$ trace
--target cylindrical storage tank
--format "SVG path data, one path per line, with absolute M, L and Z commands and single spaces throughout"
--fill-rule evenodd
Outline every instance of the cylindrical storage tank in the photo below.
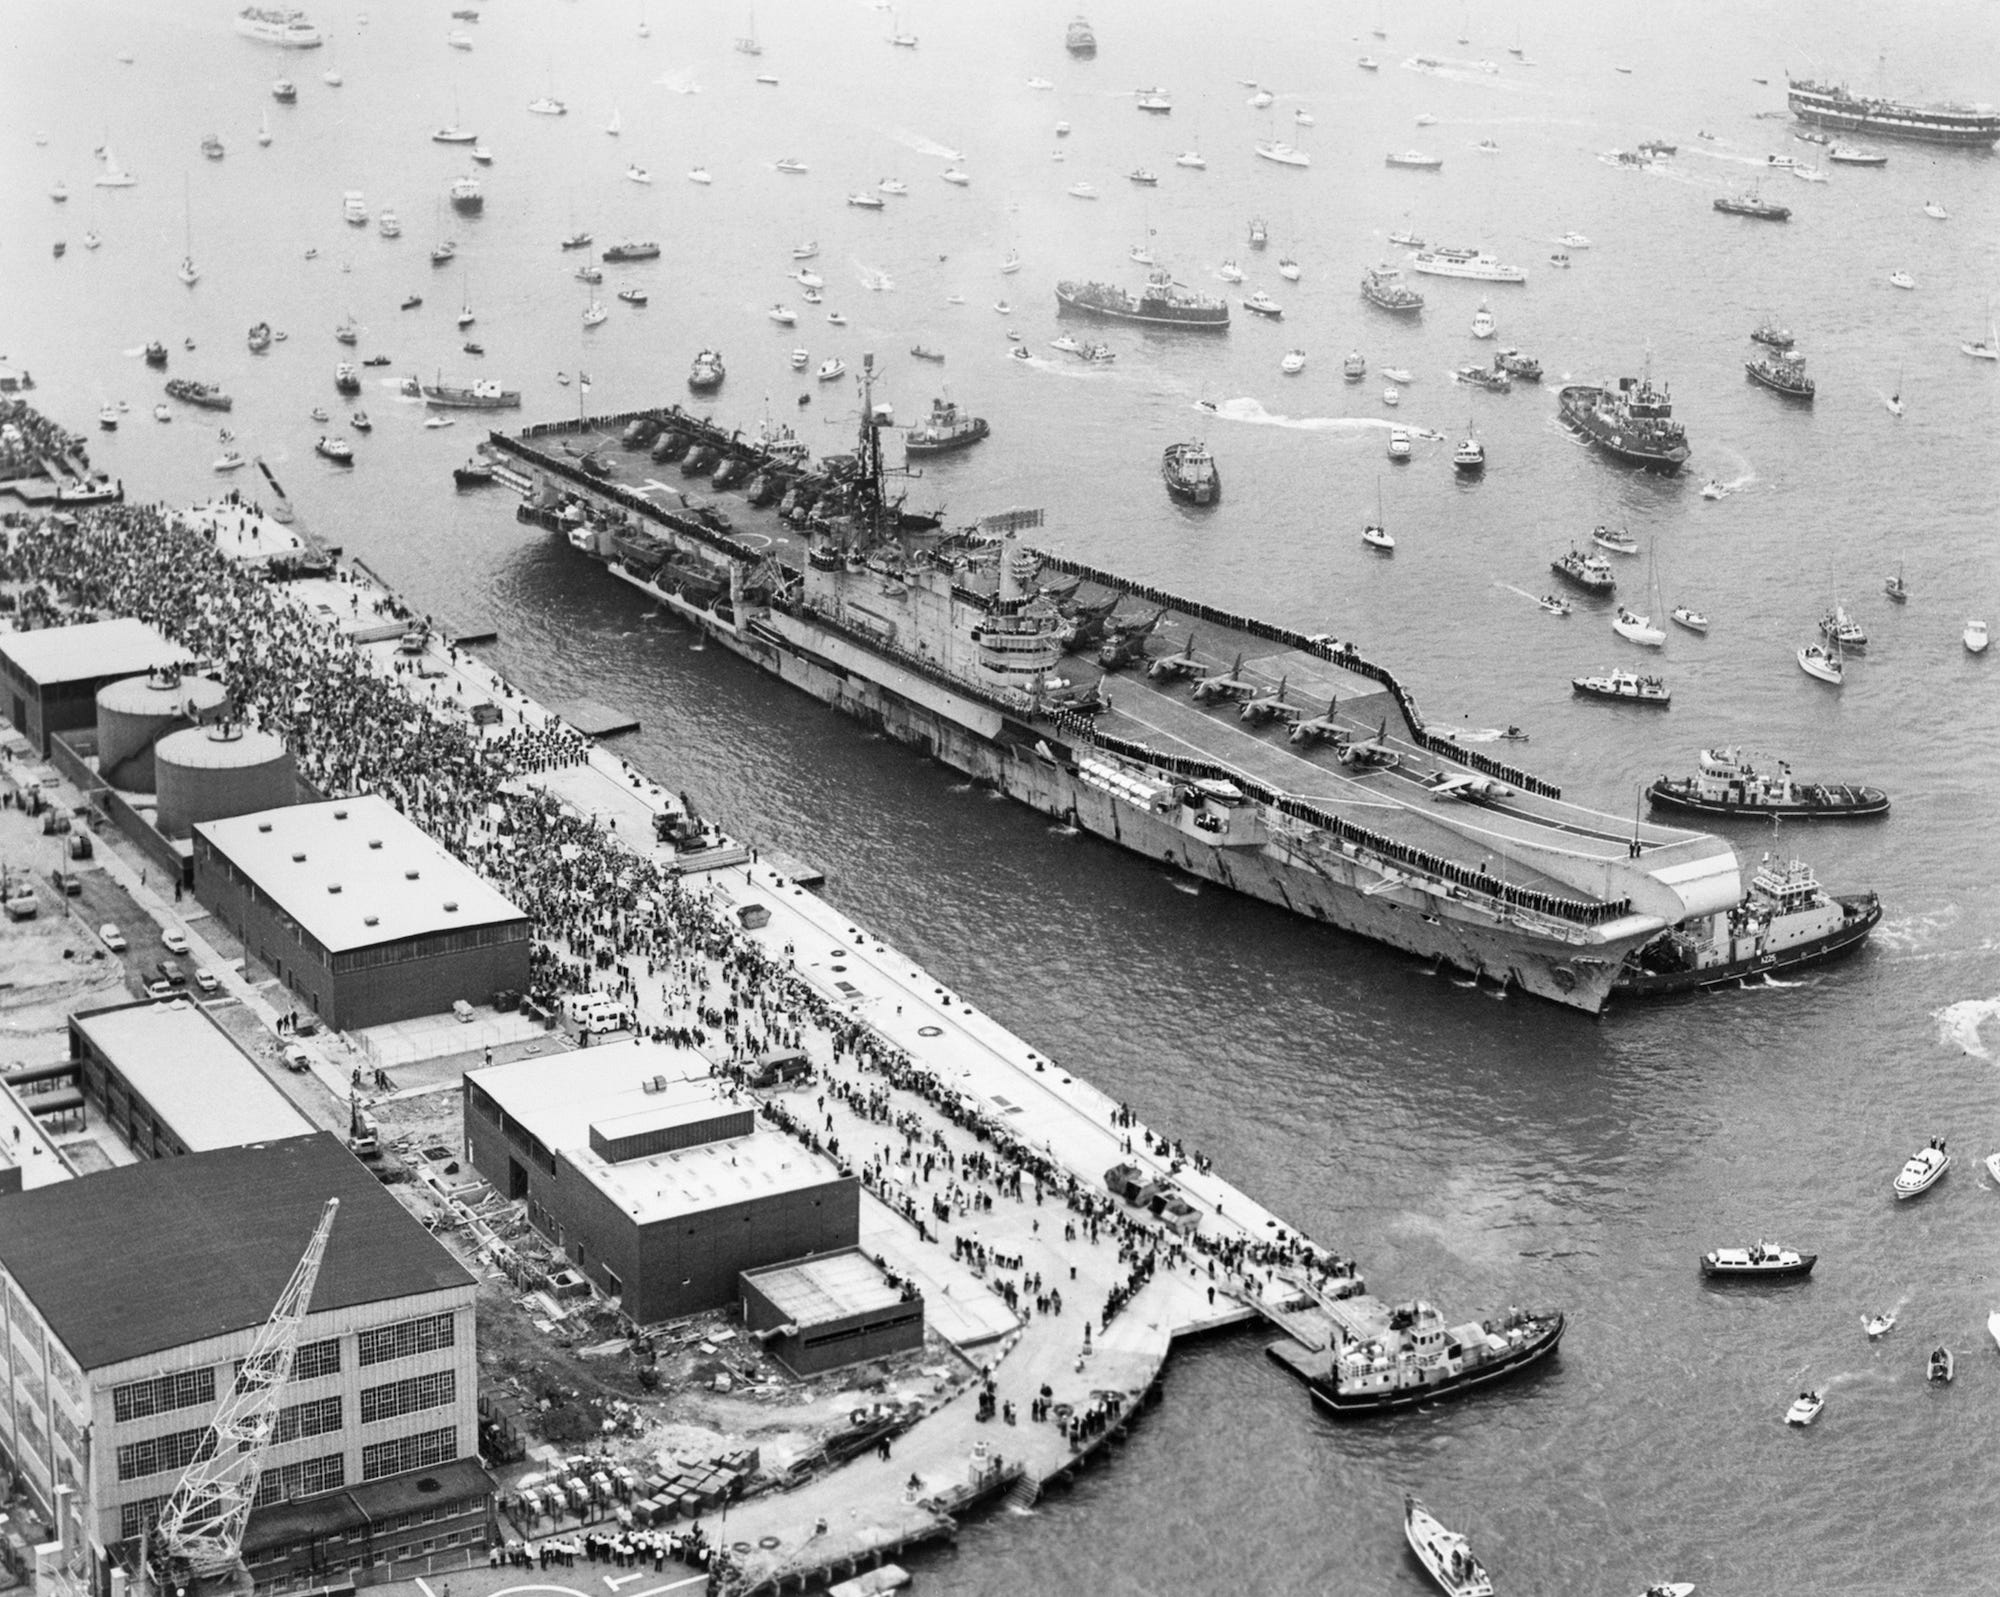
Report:
M 154 747 L 159 831 L 171 839 L 185 838 L 196 823 L 291 805 L 298 800 L 295 759 L 278 736 L 234 723 L 222 722 L 169 734 Z
M 228 694 L 221 684 L 209 678 L 182 675 L 169 669 L 107 683 L 96 695 L 96 724 L 99 773 L 115 787 L 128 792 L 152 792 L 155 784 L 152 751 L 159 739 L 175 731 L 220 719 L 228 710 Z

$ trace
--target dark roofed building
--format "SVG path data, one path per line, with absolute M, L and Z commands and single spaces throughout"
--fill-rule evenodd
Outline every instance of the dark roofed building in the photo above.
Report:
M 408 1544 L 347 1539 L 348 1492 L 477 1458 L 474 1279 L 331 1133 L 320 1133 L 145 1162 L 0 1200 L 0 1278 L 15 1402 L 0 1415 L 0 1451 L 48 1515 L 61 1511 L 60 1535 L 90 1549 L 94 1573 L 132 1562 L 306 1248 L 327 1199 L 340 1200 L 246 1538 L 260 1584 L 309 1568 L 380 1579 Z M 432 1506 L 449 1509 L 418 1542 L 484 1549 L 490 1483 Z M 260 1523 L 263 1508 L 282 1509 L 289 1531 L 274 1542 Z
M 97 692 L 113 681 L 184 662 L 188 653 L 148 622 L 128 617 L 0 635 L 0 686 L 8 719 L 46 757 L 51 734 L 95 725 Z

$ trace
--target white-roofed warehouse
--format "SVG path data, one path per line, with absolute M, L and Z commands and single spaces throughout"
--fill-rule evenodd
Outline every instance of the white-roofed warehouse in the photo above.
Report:
M 529 982 L 529 922 L 523 912 L 379 796 L 367 795 L 201 822 L 193 827 L 196 895 L 243 941 L 247 953 L 271 969 L 335 1029 L 349 1030 L 441 1012 L 460 999 L 482 1004 L 501 990 L 523 990 Z

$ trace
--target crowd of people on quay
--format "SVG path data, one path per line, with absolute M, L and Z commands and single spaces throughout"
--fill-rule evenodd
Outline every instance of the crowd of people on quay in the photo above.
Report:
M 820 1064 L 809 1092 L 763 1097 L 761 1119 L 842 1164 L 929 1241 L 944 1238 L 1024 1324 L 1063 1313 L 1063 1291 L 1043 1277 L 1085 1246 L 1115 1248 L 1123 1274 L 1083 1329 L 1082 1373 L 1094 1318 L 1101 1333 L 1157 1273 L 1174 1271 L 1209 1293 L 1251 1290 L 1281 1266 L 1333 1280 L 1353 1275 L 1352 1263 L 1282 1230 L 1255 1241 L 1234 1223 L 1181 1235 L 1078 1178 L 880 1031 L 830 1002 L 792 965 L 794 949 L 769 950 L 749 939 L 716 898 L 649 854 L 650 838 L 618 839 L 531 779 L 590 756 L 590 743 L 501 687 L 498 725 L 476 725 L 456 695 L 397 670 L 393 655 L 356 648 L 332 621 L 216 551 L 207 537 L 159 506 L 116 504 L 11 528 L 0 578 L 26 585 L 22 612 L 41 625 L 92 615 L 132 615 L 153 623 L 187 650 L 188 662 L 221 677 L 243 717 L 285 738 L 305 779 L 328 796 L 377 791 L 521 906 L 534 923 L 533 997 L 552 1006 L 563 994 L 593 988 L 627 996 L 641 1034 L 706 1050 L 716 1073 L 746 1084 L 766 1051 L 802 1048 Z M 1039 1262 L 981 1239 L 978 1228 L 1001 1205 L 1062 1208 L 1064 1249 Z M 1028 1410 L 1082 1450 L 1117 1422 L 1120 1399 L 1058 1405 L 1047 1388 Z M 1113 1133 L 1137 1131 L 1176 1170 L 1208 1161 L 1145 1129 L 1120 1105 Z M 351 608 L 385 602 L 355 578 Z M 630 1541 L 631 1557 L 660 1555 L 657 1541 Z
M 85 440 L 48 419 L 24 400 L 0 398 L 0 476 L 11 478 L 39 475 L 43 459 L 58 460 L 65 456 L 74 456 L 80 464 L 87 464 Z

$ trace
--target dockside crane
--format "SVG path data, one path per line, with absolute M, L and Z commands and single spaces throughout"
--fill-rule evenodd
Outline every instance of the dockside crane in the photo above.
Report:
M 305 1250 L 208 1429 L 194 1459 L 173 1490 L 150 1537 L 148 1563 L 156 1592 L 189 1587 L 200 1580 L 234 1580 L 241 1572 L 241 1543 L 279 1410 L 283 1390 L 290 1378 L 299 1338 L 340 1202 L 329 1198 Z

